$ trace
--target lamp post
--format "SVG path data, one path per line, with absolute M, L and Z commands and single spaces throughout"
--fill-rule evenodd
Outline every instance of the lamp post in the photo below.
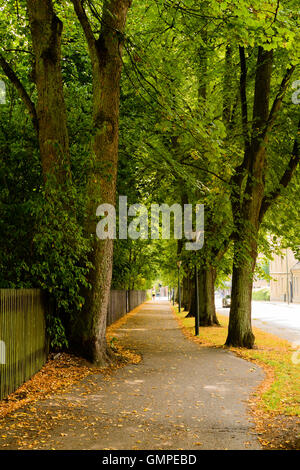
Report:
M 195 300 L 196 304 L 195 321 L 195 336 L 199 336 L 200 319 L 199 302 L 199 293 L 198 278 L 198 274 L 197 261 L 196 250 L 195 252 L 195 266 L 194 273 L 195 281 L 194 279 L 195 285 Z M 201 233 L 201 231 L 196 231 L 194 234 L 193 240 L 198 243 Z
M 182 262 L 183 261 L 177 261 L 178 273 L 178 296 L 179 314 L 181 311 L 181 298 L 180 281 L 180 269 Z
M 289 301 L 289 274 L 288 257 L 288 249 L 286 249 L 286 295 L 288 306 L 290 302 Z
M 195 336 L 199 336 L 200 315 L 199 308 L 199 297 L 198 280 L 198 276 L 197 261 L 196 259 L 195 268 L 195 297 L 196 303 L 195 322 Z

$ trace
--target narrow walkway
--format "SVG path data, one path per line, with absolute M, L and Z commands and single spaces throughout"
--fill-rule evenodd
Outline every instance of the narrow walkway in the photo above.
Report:
M 39 435 L 29 436 L 34 448 L 45 449 L 238 449 L 260 449 L 259 443 L 253 432 L 252 424 L 247 413 L 247 399 L 263 378 L 263 373 L 258 367 L 235 356 L 226 350 L 203 348 L 185 338 L 178 326 L 168 302 L 148 302 L 116 332 L 121 344 L 142 353 L 143 359 L 140 364 L 127 366 L 114 372 L 108 380 L 99 375 L 90 377 L 74 387 L 70 392 L 52 397 L 35 405 L 41 423 Z M 43 425 L 45 434 L 42 439 Z

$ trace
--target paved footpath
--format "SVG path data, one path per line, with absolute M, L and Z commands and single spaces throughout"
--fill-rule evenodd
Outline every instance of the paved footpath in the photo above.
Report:
M 33 417 L 38 415 L 40 422 L 38 435 L 32 428 L 32 435 L 26 431 L 26 443 L 34 442 L 33 448 L 46 449 L 196 449 L 261 449 L 260 445 L 253 431 L 253 424 L 247 411 L 247 400 L 264 377 L 260 368 L 235 356 L 227 350 L 201 347 L 186 338 L 180 329 L 167 301 L 161 302 L 148 302 L 116 332 L 120 343 L 142 354 L 143 359 L 141 363 L 116 370 L 107 380 L 100 375 L 89 376 L 66 393 L 56 395 L 34 405 L 37 410 Z M 16 442 L 12 440 L 9 448 L 17 448 Z M 14 416 L 9 419 L 13 424 Z

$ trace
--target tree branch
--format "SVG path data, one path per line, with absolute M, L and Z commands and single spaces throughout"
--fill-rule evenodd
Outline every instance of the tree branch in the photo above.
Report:
M 180 164 L 183 165 L 191 167 L 201 171 L 205 172 L 214 176 L 218 179 L 220 180 L 227 185 L 230 183 L 224 179 L 220 176 L 214 172 L 210 170 L 192 163 L 188 163 L 183 161 L 180 161 Z
M 261 45 L 258 49 L 257 63 L 256 67 L 255 80 L 254 101 L 253 106 L 253 116 L 251 140 L 252 150 L 255 152 L 259 148 L 261 137 L 263 137 L 268 124 L 269 114 L 269 103 L 272 72 L 273 56 L 273 50 L 267 51 Z
M 287 166 L 280 180 L 278 187 L 268 195 L 265 196 L 262 202 L 259 218 L 261 222 L 266 212 L 269 208 L 281 194 L 282 189 L 287 187 L 291 180 L 298 166 L 300 161 L 299 152 L 299 141 L 298 141 L 300 130 L 300 120 L 299 120 L 296 137 L 294 143 L 291 157 Z
M 3 49 L 6 52 L 19 52 L 29 54 L 33 56 L 35 55 L 31 52 L 31 51 L 23 49 L 16 49 L 18 48 L 12 49 L 5 49 L 7 48 Z
M 265 131 L 264 130 L 263 138 L 265 139 L 266 135 L 270 133 L 271 131 L 277 116 L 277 114 L 280 109 L 288 86 L 293 73 L 296 67 L 297 66 L 290 66 L 286 71 L 286 72 L 283 78 L 278 92 L 273 103 L 268 119 Z
M 241 105 L 242 121 L 242 125 L 244 140 L 244 146 L 245 148 L 243 161 L 235 169 L 235 173 L 232 175 L 230 183 L 232 186 L 232 199 L 235 209 L 238 209 L 240 202 L 240 195 L 242 183 L 245 175 L 245 171 L 249 168 L 250 160 L 251 137 L 249 132 L 248 119 L 248 108 L 246 88 L 247 82 L 247 66 L 245 52 L 245 48 L 239 45 L 240 63 L 241 72 L 240 79 L 240 89 Z
M 296 66 L 291 66 L 287 69 L 283 78 L 278 92 L 275 98 L 268 118 L 266 123 L 256 140 L 257 144 L 257 158 L 259 158 L 260 154 L 264 152 L 266 148 L 270 134 L 277 117 L 277 115 L 280 109 L 287 89 L 291 78 Z
M 241 100 L 242 122 L 243 132 L 244 136 L 245 148 L 246 152 L 249 148 L 250 144 L 250 139 L 248 125 L 248 108 L 246 88 L 247 82 L 247 67 L 244 47 L 239 46 L 240 62 L 241 73 L 240 78 L 240 92 Z
M 279 10 L 280 4 L 280 0 L 277 0 L 277 4 L 276 9 L 274 16 L 274 18 L 271 24 L 272 25 L 276 22 Z
M 3 71 L 7 77 L 18 91 L 21 98 L 29 113 L 33 123 L 34 127 L 38 134 L 38 121 L 36 109 L 34 104 L 27 92 L 25 88 L 9 64 L 0 53 L 0 66 L 2 67 Z
M 88 18 L 85 10 L 82 4 L 81 0 L 72 0 L 75 12 L 82 27 L 88 44 L 89 49 L 91 54 L 96 54 L 96 42 L 95 38 L 90 22 Z

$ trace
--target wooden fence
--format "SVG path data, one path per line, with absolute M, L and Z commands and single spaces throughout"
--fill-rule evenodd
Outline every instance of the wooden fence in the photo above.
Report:
M 0 289 L 0 401 L 16 389 L 38 371 L 39 371 L 46 361 L 48 353 L 48 343 L 46 335 L 45 313 L 48 304 L 41 290 L 37 289 Z M 142 291 L 111 290 L 107 316 L 107 325 L 111 324 L 145 301 L 147 296 L 147 291 Z
M 136 290 L 132 291 L 122 290 L 112 290 L 110 294 L 110 299 L 108 307 L 107 318 L 107 326 L 111 325 L 111 324 L 122 317 L 127 313 L 135 308 L 142 303 L 146 301 L 147 295 L 147 290 Z
M 40 369 L 46 361 L 48 350 L 46 335 L 45 314 L 45 304 L 42 292 L 38 289 L 0 289 L 0 400 L 14 391 Z
M 133 291 L 129 291 L 129 311 L 133 310 L 135 308 L 139 305 L 146 301 L 147 293 L 147 291 L 143 290 L 131 290 Z
M 117 320 L 125 315 L 128 311 L 128 295 L 126 290 L 111 290 L 107 314 L 107 327 L 113 323 Z

